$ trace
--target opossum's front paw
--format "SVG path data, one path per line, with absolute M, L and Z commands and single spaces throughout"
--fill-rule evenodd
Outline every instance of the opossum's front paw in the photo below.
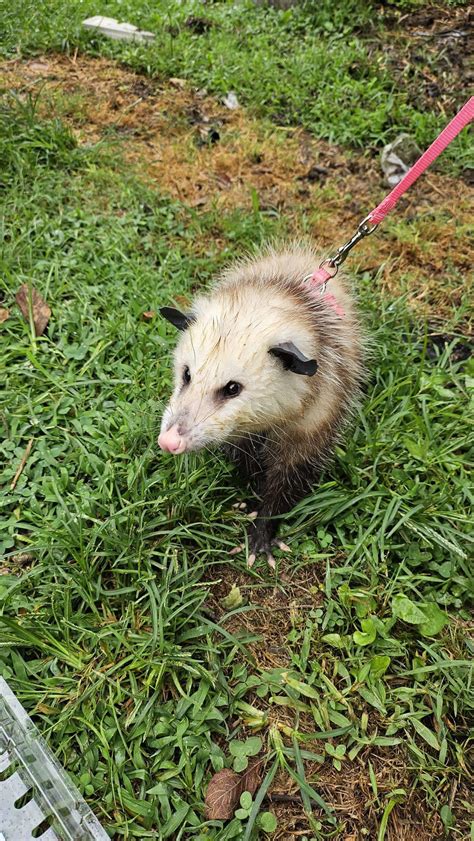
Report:
M 249 525 L 248 532 L 248 537 L 249 553 L 247 563 L 249 567 L 253 566 L 257 556 L 260 554 L 266 555 L 268 565 L 275 570 L 276 564 L 272 550 L 276 545 L 281 551 L 288 552 L 292 550 L 282 541 L 274 537 L 275 528 L 271 521 L 267 520 L 261 520 L 257 518 L 254 522 Z
M 276 563 L 273 553 L 273 547 L 277 547 L 284 552 L 291 552 L 290 547 L 280 539 L 274 537 L 275 527 L 271 520 L 265 519 L 259 519 L 258 512 L 256 511 L 247 515 L 253 521 L 249 524 L 248 531 L 248 546 L 249 552 L 247 560 L 247 566 L 252 567 L 258 555 L 264 554 L 271 569 L 275 569 Z M 242 544 L 230 550 L 229 555 L 236 555 L 245 549 L 245 545 Z
M 272 552 L 272 540 L 265 534 L 255 529 L 253 533 L 250 527 L 248 534 L 249 552 L 247 560 L 247 566 L 252 567 L 258 555 L 262 554 L 266 556 L 268 565 L 274 570 L 276 566 L 276 562 Z

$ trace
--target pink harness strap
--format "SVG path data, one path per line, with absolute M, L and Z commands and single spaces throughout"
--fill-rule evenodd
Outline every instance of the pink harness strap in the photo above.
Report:
M 400 198 L 445 149 L 466 125 L 474 120 L 474 95 L 467 102 L 402 179 L 382 202 L 361 222 L 355 235 L 336 251 L 335 255 L 324 260 L 316 271 L 307 278 L 318 290 L 321 286 L 322 300 L 328 302 L 340 318 L 344 317 L 344 311 L 334 295 L 326 292 L 326 286 L 329 280 L 337 274 L 338 269 L 354 246 L 363 238 L 372 233 L 379 224 L 396 204 Z M 330 268 L 332 272 L 327 270 L 326 266 Z
M 334 275 L 327 271 L 323 265 L 318 268 L 310 277 L 310 282 L 313 283 L 316 288 L 322 287 L 322 299 L 329 304 L 340 318 L 343 318 L 345 314 L 344 310 L 333 294 L 324 291 L 327 283 Z

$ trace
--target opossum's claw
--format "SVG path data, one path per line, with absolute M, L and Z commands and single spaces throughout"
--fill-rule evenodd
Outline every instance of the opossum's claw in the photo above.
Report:
M 267 555 L 267 562 L 270 568 L 274 570 L 276 569 L 276 563 L 275 559 L 272 554 L 268 552 Z
M 247 515 L 249 519 L 254 520 L 258 517 L 258 511 L 253 511 Z
M 232 506 L 233 509 L 244 510 L 247 508 L 247 503 L 245 502 L 236 502 L 238 503 L 234 503 Z
M 278 547 L 282 552 L 289 553 L 292 551 L 290 547 L 280 539 L 275 539 L 272 545 L 274 545 Z
M 244 545 L 242 544 L 240 545 L 235 547 L 230 550 L 228 554 L 232 556 L 237 554 L 244 550 Z
M 267 551 L 260 553 L 266 555 L 268 565 L 272 569 L 276 569 L 276 562 L 271 552 Z M 256 558 L 256 553 L 251 553 L 248 557 L 247 561 L 247 565 L 250 569 L 254 565 Z

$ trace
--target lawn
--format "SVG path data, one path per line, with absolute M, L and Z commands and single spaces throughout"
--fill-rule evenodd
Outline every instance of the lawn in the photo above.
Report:
M 363 406 L 324 480 L 280 525 L 292 553 L 278 556 L 277 572 L 227 554 L 243 535 L 246 519 L 234 506 L 242 496 L 232 470 L 217 453 L 172 460 L 159 452 L 156 442 L 162 408 L 170 389 L 170 354 L 176 335 L 155 313 L 163 303 L 191 298 L 228 260 L 269 239 L 307 235 L 332 251 L 385 193 L 378 157 L 382 144 L 404 129 L 425 146 L 461 103 L 465 36 L 456 36 L 457 56 L 444 31 L 464 31 L 469 12 L 461 5 L 322 3 L 284 12 L 244 3 L 110 2 L 101 10 L 159 33 L 152 47 L 110 44 L 80 33 L 80 20 L 98 11 L 92 2 L 33 4 L 23 0 L 7 13 L 1 54 L 0 181 L 2 216 L 0 311 L 2 456 L 0 592 L 0 669 L 113 839 L 235 839 L 419 841 L 472 838 L 472 606 L 472 390 L 474 372 L 469 345 L 472 253 L 468 239 L 472 199 L 467 184 L 472 147 L 467 131 L 377 233 L 360 246 L 350 265 L 371 347 L 370 374 Z M 208 820 L 204 805 L 210 778 L 224 768 L 234 768 L 249 788 L 232 820 Z M 14 301 L 21 284 L 36 288 L 52 309 L 48 327 L 40 338 Z M 242 107 L 231 113 L 219 99 L 233 89 Z

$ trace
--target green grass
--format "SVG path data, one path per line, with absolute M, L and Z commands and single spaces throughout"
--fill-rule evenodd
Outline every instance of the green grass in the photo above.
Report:
M 446 112 L 450 115 L 467 99 L 453 64 L 443 71 L 443 43 L 434 51 L 430 41 L 420 43 L 402 71 L 393 56 L 394 45 L 401 36 L 398 51 L 405 54 L 410 43 L 390 25 L 386 29 L 378 5 L 364 0 L 310 2 L 283 12 L 247 1 L 207 3 L 160 0 L 152 4 L 144 0 L 111 0 L 101 7 L 100 13 L 130 21 L 157 34 L 155 45 L 124 45 L 81 32 L 81 21 L 98 12 L 94 0 L 72 4 L 64 0 L 42 3 L 20 0 L 13 9 L 6 5 L 3 15 L 4 24 L 3 55 L 54 49 L 71 51 L 77 46 L 94 53 L 116 57 L 137 69 L 161 77 L 183 77 L 219 96 L 235 90 L 241 103 L 283 125 L 299 124 L 329 141 L 373 151 L 402 131 L 411 134 L 425 148 L 446 124 Z M 458 171 L 468 164 L 470 148 L 465 134 L 446 150 L 441 165 Z M 423 93 L 427 78 L 439 80 L 441 108 L 434 107 L 431 96 Z
M 161 409 L 170 387 L 169 356 L 175 337 L 161 320 L 144 321 L 141 313 L 207 282 L 224 261 L 268 237 L 286 233 L 284 221 L 255 207 L 252 214 L 197 213 L 147 187 L 120 163 L 119 147 L 79 149 L 67 129 L 54 118 L 39 122 L 34 102 L 7 100 L 0 115 L 3 219 L 0 261 L 4 305 L 12 310 L 1 331 L 1 357 L 6 387 L 1 398 L 3 481 L 1 490 L 3 573 L 0 577 L 0 668 L 114 839 L 246 839 L 261 837 L 265 790 L 280 767 L 297 782 L 314 838 L 342 837 L 344 820 L 323 801 L 313 767 L 331 764 L 341 774 L 369 750 L 390 760 L 394 751 L 404 752 L 406 787 L 381 791 L 370 765 L 377 838 L 383 841 L 393 805 L 408 803 L 415 790 L 426 811 L 439 811 L 450 838 L 463 839 L 469 830 L 467 797 L 469 724 L 473 717 L 472 646 L 467 627 L 472 589 L 469 468 L 472 461 L 469 403 L 474 374 L 472 363 L 451 362 L 456 341 L 432 358 L 424 325 L 412 323 L 404 299 L 383 300 L 372 277 L 358 276 L 363 313 L 373 343 L 372 374 L 364 406 L 331 471 L 282 526 L 294 553 L 279 564 L 291 578 L 317 568 L 321 586 L 304 589 L 283 644 L 289 667 L 262 670 L 248 649 L 256 633 L 232 630 L 239 615 L 251 611 L 257 585 L 273 588 L 275 580 L 263 564 L 247 574 L 244 558 L 230 560 L 226 551 L 240 539 L 245 523 L 231 508 L 239 494 L 230 468 L 210 454 L 183 461 L 162 457 L 155 444 Z M 202 804 L 210 773 L 235 762 L 235 742 L 251 734 L 261 737 L 265 772 L 261 789 L 232 822 L 206 824 Z M 50 303 L 52 315 L 47 334 L 37 340 L 13 303 L 20 284 L 32 283 Z M 249 583 L 240 598 L 217 614 L 208 593 L 231 562 Z M 32 450 L 14 491 L 9 488 L 30 438 Z M 212 245 L 214 237 L 229 243 L 224 253 Z

